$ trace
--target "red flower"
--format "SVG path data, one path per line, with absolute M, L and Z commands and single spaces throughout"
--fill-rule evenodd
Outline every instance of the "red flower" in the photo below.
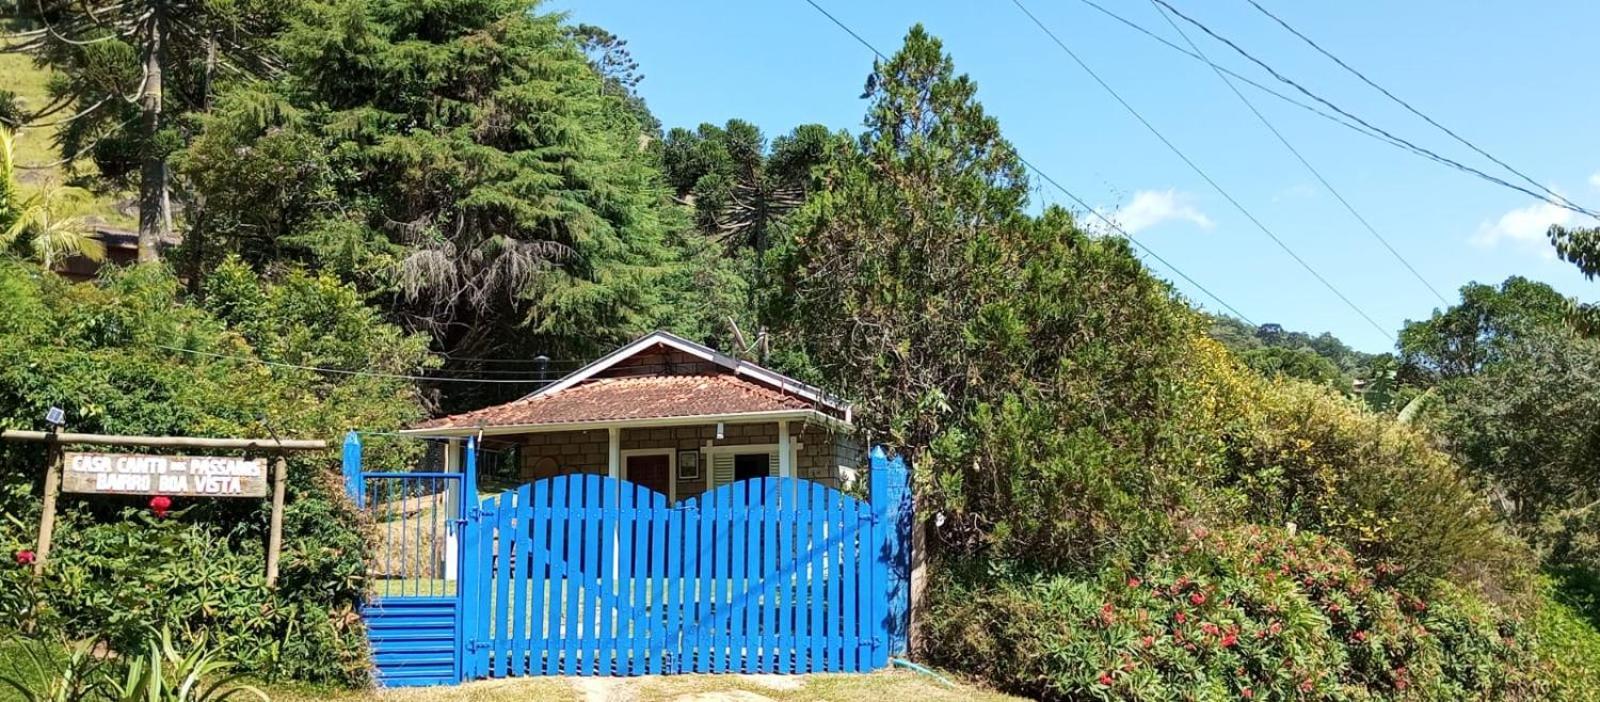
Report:
M 1177 623 L 1181 624 L 1185 623 L 1187 618 L 1185 613 L 1181 611 L 1175 613 L 1174 618 Z
M 18 550 L 15 555 L 15 562 L 19 565 L 30 565 L 36 562 L 37 557 L 34 551 L 30 550 Z
M 1357 630 L 1352 634 L 1352 638 L 1359 643 L 1363 643 L 1367 640 L 1368 636 L 1367 632 L 1363 630 Z
M 1142 638 L 1142 646 L 1147 649 L 1153 647 L 1156 638 L 1152 635 L 1147 635 Z
M 1127 582 L 1127 587 L 1131 589 L 1139 588 L 1142 584 L 1142 582 L 1139 578 L 1135 577 L 1130 577 Z
M 1310 693 L 1314 688 L 1314 682 L 1309 678 L 1302 681 L 1298 687 L 1301 692 Z
M 1249 687 L 1245 687 L 1240 690 L 1240 694 L 1242 698 L 1249 699 L 1253 698 L 1254 694 L 1253 690 Z
M 169 512 L 172 502 L 170 498 L 166 496 L 158 495 L 150 499 L 149 506 L 157 518 L 165 518 Z
M 1189 600 L 1193 605 L 1198 606 L 1202 605 L 1207 601 L 1206 595 L 1202 592 L 1196 592 L 1190 596 Z
M 1202 631 L 1210 635 L 1217 635 L 1219 632 L 1219 627 L 1215 624 L 1210 622 L 1206 622 L 1201 625 Z
M 1221 638 L 1220 644 L 1225 648 L 1230 648 L 1237 644 L 1238 638 L 1237 634 L 1233 632 L 1229 632 Z
M 1097 681 L 1104 686 L 1111 686 L 1114 681 L 1110 673 L 1108 672 L 1102 672 Z

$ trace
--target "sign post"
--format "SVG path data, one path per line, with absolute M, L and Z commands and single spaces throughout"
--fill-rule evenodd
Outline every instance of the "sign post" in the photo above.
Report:
M 303 440 L 130 436 L 0 430 L 0 440 L 47 442 L 49 456 L 45 478 L 39 536 L 33 568 L 35 574 L 41 574 L 48 559 L 54 527 L 59 492 L 111 495 L 174 495 L 204 497 L 260 498 L 267 495 L 266 460 L 208 456 L 125 454 L 93 452 L 63 452 L 60 445 L 123 446 L 162 448 L 235 450 L 256 453 L 269 450 L 276 455 L 271 478 L 272 496 L 266 571 L 267 586 L 276 585 L 282 546 L 282 514 L 285 506 L 287 474 L 285 452 L 300 450 L 326 450 L 327 441 Z

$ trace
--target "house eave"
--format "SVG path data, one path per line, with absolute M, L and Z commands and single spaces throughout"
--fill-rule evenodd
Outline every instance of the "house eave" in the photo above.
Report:
M 701 425 L 721 422 L 730 424 L 784 421 L 798 421 L 823 425 L 838 431 L 851 431 L 855 428 L 850 422 L 813 409 L 707 414 L 664 417 L 636 418 L 579 422 L 461 427 L 403 429 L 399 434 L 427 438 L 444 438 L 478 436 L 499 436 L 523 434 L 607 429 L 671 427 Z

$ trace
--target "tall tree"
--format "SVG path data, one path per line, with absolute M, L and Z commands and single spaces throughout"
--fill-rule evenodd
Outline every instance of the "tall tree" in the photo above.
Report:
M 1029 186 L 1018 154 L 976 98 L 976 83 L 956 71 L 939 42 L 918 26 L 909 31 L 902 49 L 872 72 L 865 132 L 856 140 L 830 139 L 810 197 L 789 219 L 775 256 L 782 281 L 768 292 L 770 316 L 777 328 L 778 361 L 858 400 L 857 421 L 875 440 L 901 447 L 916 461 L 929 508 L 946 517 L 939 542 L 959 552 L 1047 568 L 1082 562 L 1110 548 L 1165 531 L 1157 513 L 1110 521 L 1083 517 L 1137 501 L 1173 499 L 1205 461 L 1184 453 L 1200 442 L 1174 441 L 1182 433 L 1166 421 L 1198 416 L 1182 410 L 1179 363 L 1196 321 L 1163 284 L 1146 273 L 1122 238 L 1091 238 L 1066 211 L 1052 208 L 1036 218 L 1026 212 Z
M 160 247 L 173 236 L 172 185 L 168 158 L 186 142 L 185 114 L 205 107 L 224 75 L 265 75 L 275 63 L 266 50 L 266 41 L 279 30 L 295 3 L 252 0 L 219 3 L 191 0 L 39 0 L 29 9 L 38 29 L 27 31 L 11 49 L 28 52 L 40 64 L 53 68 L 61 78 L 52 83 L 52 102 L 29 119 L 67 120 L 57 134 L 62 156 L 69 162 L 92 157 L 100 175 L 111 180 L 136 182 L 139 193 L 139 260 L 157 261 Z
M 694 205 L 698 226 L 708 235 L 724 241 L 731 250 L 750 249 L 761 255 L 771 246 L 778 221 L 805 202 L 812 168 L 822 160 L 831 134 L 822 125 L 804 125 L 768 144 L 758 127 L 734 118 L 721 127 L 707 123 L 692 131 L 678 127 L 668 131 L 661 161 L 668 181 L 681 199 Z
M 592 66 L 561 19 L 524 0 L 330 0 L 313 4 L 280 44 L 288 66 L 281 80 L 226 97 L 182 162 L 216 211 L 206 217 L 215 256 L 231 248 L 259 266 L 285 257 L 324 266 L 356 281 L 412 328 L 426 330 L 447 354 L 470 357 L 541 353 L 565 359 L 586 356 L 656 326 L 674 326 L 667 304 L 681 258 L 669 235 L 684 223 L 640 137 L 641 127 L 628 102 Z
M 1401 356 L 1400 376 L 1403 382 L 1425 387 L 1444 380 L 1475 375 L 1491 364 L 1506 357 L 1508 342 L 1537 329 L 1560 324 L 1568 307 L 1567 300 L 1547 284 L 1513 275 L 1497 287 L 1474 282 L 1461 288 L 1461 302 L 1445 310 L 1435 312 L 1429 319 L 1407 323 L 1400 332 L 1398 344 Z

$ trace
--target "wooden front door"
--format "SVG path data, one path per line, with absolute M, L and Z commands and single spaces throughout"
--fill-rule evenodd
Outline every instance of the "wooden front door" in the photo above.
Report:
M 626 471 L 627 481 L 646 487 L 659 493 L 664 496 L 670 496 L 670 482 L 672 478 L 670 468 L 670 456 L 657 454 L 632 456 L 627 458 Z

